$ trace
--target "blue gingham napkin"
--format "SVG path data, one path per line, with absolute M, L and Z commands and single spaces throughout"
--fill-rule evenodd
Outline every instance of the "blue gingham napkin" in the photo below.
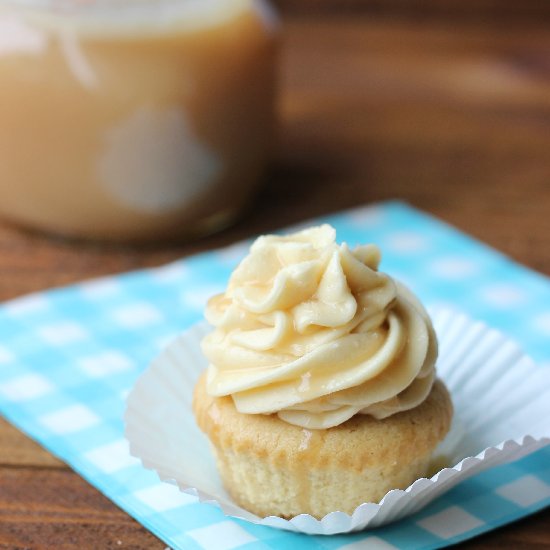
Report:
M 206 298 L 222 290 L 232 269 L 248 248 L 242 243 L 221 250 L 200 254 L 165 266 L 87 282 L 61 289 L 34 294 L 4 304 L 0 309 L 0 413 L 64 461 L 115 502 L 173 548 L 227 550 L 232 549 L 311 548 L 354 550 L 361 548 L 402 549 L 436 548 L 469 538 L 532 513 L 550 504 L 550 446 L 515 463 L 494 468 L 467 480 L 412 517 L 373 531 L 328 537 L 294 534 L 225 517 L 216 506 L 198 503 L 196 499 L 161 481 L 129 455 L 123 432 L 124 400 L 137 376 L 172 337 L 201 317 Z M 444 224 L 399 202 L 388 202 L 349 211 L 307 223 L 329 222 L 337 228 L 338 239 L 352 245 L 368 242 L 378 243 L 384 254 L 381 268 L 409 285 L 427 306 L 446 305 L 462 310 L 515 338 L 550 376 L 550 281 Z

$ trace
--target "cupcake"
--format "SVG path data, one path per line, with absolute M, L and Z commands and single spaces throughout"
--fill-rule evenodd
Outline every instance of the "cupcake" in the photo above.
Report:
M 426 475 L 435 448 L 449 430 L 453 405 L 444 384 L 436 378 L 437 341 L 430 319 L 420 302 L 401 284 L 378 270 L 380 251 L 372 244 L 350 250 L 346 244 L 337 245 L 335 230 L 326 224 L 286 236 L 265 236 L 258 238 L 230 278 L 226 292 L 211 298 L 206 309 L 206 318 L 215 328 L 201 343 L 209 365 L 195 387 L 193 407 L 198 425 L 212 443 L 222 481 L 235 502 L 259 516 L 275 515 L 287 518 L 304 513 L 320 518 L 336 509 L 350 514 L 363 502 L 378 502 L 390 489 L 405 488 L 415 480 Z

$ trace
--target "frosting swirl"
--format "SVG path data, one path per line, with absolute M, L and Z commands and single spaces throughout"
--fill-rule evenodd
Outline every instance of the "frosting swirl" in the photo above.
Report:
M 232 274 L 226 292 L 209 299 L 205 317 L 216 328 L 202 340 L 203 350 L 208 360 L 207 392 L 215 397 L 231 395 L 238 412 L 253 414 L 276 414 L 284 421 L 307 428 L 321 429 L 339 425 L 358 413 L 383 418 L 418 405 L 428 396 L 434 379 L 437 342 L 430 319 L 419 301 L 402 285 L 379 271 L 380 253 L 375 245 L 366 245 L 350 250 L 346 244 L 338 245 L 335 241 L 335 230 L 326 224 L 286 236 L 262 236 L 254 242 L 248 255 Z

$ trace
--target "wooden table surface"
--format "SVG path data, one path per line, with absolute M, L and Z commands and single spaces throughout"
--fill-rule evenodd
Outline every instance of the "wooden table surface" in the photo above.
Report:
M 356 13 L 312 9 L 286 10 L 281 69 L 280 138 L 273 167 L 254 205 L 238 224 L 222 233 L 193 243 L 147 247 L 93 245 L 56 240 L 0 224 L 0 300 L 9 299 L 28 292 L 69 283 L 89 277 L 160 264 L 185 255 L 229 243 L 237 239 L 334 210 L 388 198 L 402 198 L 481 239 L 534 269 L 550 275 L 550 33 L 543 17 L 478 18 L 392 17 L 360 11 Z M 54 457 L 0 419 L 0 548 L 140 548 L 163 549 L 164 545 Z M 550 509 L 464 544 L 467 548 L 550 548 Z M 307 6 L 329 6 L 329 2 L 311 2 Z

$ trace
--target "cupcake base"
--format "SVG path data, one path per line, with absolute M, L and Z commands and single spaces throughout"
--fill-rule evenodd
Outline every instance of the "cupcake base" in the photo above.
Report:
M 367 415 L 357 415 L 343 424 L 326 430 L 309 430 L 288 424 L 274 415 L 246 415 L 237 411 L 230 397 L 215 398 L 206 394 L 204 374 L 196 384 L 193 406 L 198 425 L 207 435 L 214 449 L 220 475 L 227 490 L 238 504 L 261 517 L 273 515 L 288 518 L 304 513 L 320 518 L 335 510 L 351 514 L 357 506 L 365 502 L 379 502 L 390 489 L 403 489 L 427 473 L 433 451 L 449 430 L 452 414 L 451 400 L 443 382 L 436 381 L 429 396 L 420 406 L 379 421 Z

